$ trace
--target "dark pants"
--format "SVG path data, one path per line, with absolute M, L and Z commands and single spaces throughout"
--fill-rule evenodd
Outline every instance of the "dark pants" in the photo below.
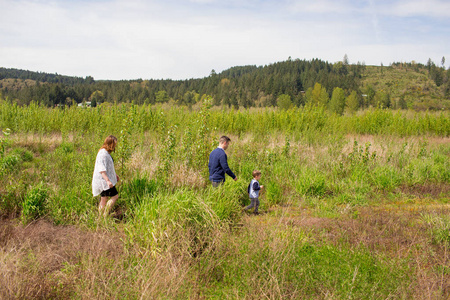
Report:
M 222 184 L 224 184 L 224 181 L 211 181 L 213 187 L 217 187 L 221 185 Z
M 250 198 L 251 202 L 251 204 L 249 206 L 245 207 L 245 210 L 252 209 L 250 208 L 255 207 L 254 213 L 258 213 L 258 208 L 260 203 L 258 198 Z

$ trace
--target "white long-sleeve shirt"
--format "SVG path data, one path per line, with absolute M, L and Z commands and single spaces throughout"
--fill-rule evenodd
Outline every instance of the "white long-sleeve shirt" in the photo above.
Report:
M 109 185 L 107 184 L 105 179 L 102 177 L 101 172 L 105 172 L 111 182 L 115 186 L 117 183 L 117 178 L 112 157 L 111 156 L 106 149 L 101 149 L 98 153 L 96 159 L 93 176 L 92 183 L 92 192 L 94 197 L 99 195 L 103 191 L 110 189 Z

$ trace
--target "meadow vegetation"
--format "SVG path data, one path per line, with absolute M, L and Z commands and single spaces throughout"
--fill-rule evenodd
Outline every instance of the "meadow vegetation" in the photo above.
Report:
M 448 112 L 420 112 L 371 109 L 338 115 L 316 106 L 280 110 L 272 108 L 237 110 L 212 107 L 207 99 L 201 106 L 192 108 L 103 103 L 95 108 L 49 108 L 32 103 L 24 107 L 0 99 L 0 220 L 0 298 L 163 299 L 437 299 L 450 298 L 450 221 L 448 203 L 450 199 L 450 120 Z M 91 197 L 91 183 L 96 153 L 109 133 L 118 137 L 118 149 L 113 155 L 117 172 L 122 180 L 118 185 L 119 199 L 110 218 L 98 218 L 98 199 Z M 230 167 L 238 175 L 238 181 L 227 180 L 223 187 L 214 189 L 209 186 L 207 169 L 208 153 L 217 146 L 218 136 L 227 134 L 232 140 L 228 153 Z M 246 188 L 254 169 L 262 170 L 261 182 L 266 188 L 261 197 L 261 215 L 255 216 L 242 212 L 243 206 L 249 204 Z

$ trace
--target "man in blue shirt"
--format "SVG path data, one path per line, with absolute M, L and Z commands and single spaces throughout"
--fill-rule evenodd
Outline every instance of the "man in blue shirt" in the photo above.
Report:
M 210 173 L 209 179 L 212 183 L 212 187 L 216 187 L 225 182 L 225 173 L 232 177 L 236 182 L 237 178 L 236 175 L 232 172 L 228 165 L 227 160 L 227 156 L 225 152 L 231 142 L 230 138 L 226 136 L 222 136 L 219 140 L 219 146 L 214 150 L 210 153 L 208 166 L 209 168 L 209 175 Z

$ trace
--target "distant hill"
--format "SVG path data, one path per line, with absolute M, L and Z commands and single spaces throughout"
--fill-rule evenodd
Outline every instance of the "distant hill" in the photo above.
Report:
M 426 66 L 422 65 L 396 63 L 388 67 L 372 66 L 367 67 L 362 77 L 361 84 L 361 88 L 362 92 L 367 94 L 367 88 L 371 86 L 376 91 L 383 91 L 389 94 L 392 100 L 398 103 L 403 97 L 409 108 L 417 110 L 423 110 L 430 109 L 435 110 L 446 109 L 450 109 L 450 95 L 448 79 L 439 86 L 436 83 L 430 76 L 430 72 Z M 450 77 L 448 70 L 446 77 Z
M 57 74 L 53 74 L 41 72 L 37 72 L 25 70 L 16 69 L 12 68 L 6 68 L 0 67 L 0 80 L 9 79 L 16 79 L 36 81 L 42 82 L 53 83 L 58 83 L 70 85 L 74 85 L 78 84 L 89 83 L 93 81 L 93 79 L 90 75 L 85 78 L 70 76 L 66 76 Z
M 450 109 L 450 73 L 430 62 L 427 66 L 413 63 L 395 63 L 389 66 L 366 66 L 360 63 L 351 65 L 340 62 L 333 64 L 317 59 L 309 60 L 289 60 L 262 66 L 236 66 L 217 74 L 213 69 L 210 76 L 198 79 L 180 80 L 143 80 L 97 81 L 90 76 L 83 78 L 14 69 L 0 68 L 0 90 L 3 96 L 22 105 L 34 101 L 50 106 L 58 104 L 69 104 L 91 100 L 95 103 L 108 102 L 133 102 L 137 104 L 150 104 L 169 101 L 174 104 L 183 105 L 193 105 L 201 99 L 203 95 L 213 96 L 214 105 L 225 105 L 237 107 L 266 106 L 276 106 L 279 95 L 287 95 L 293 105 L 300 106 L 311 100 L 308 92 L 318 85 L 326 91 L 329 101 L 335 88 L 339 87 L 343 89 L 347 97 L 354 90 L 362 107 L 379 105 L 376 99 L 383 98 L 389 108 L 410 108 L 418 110 L 433 109 Z

